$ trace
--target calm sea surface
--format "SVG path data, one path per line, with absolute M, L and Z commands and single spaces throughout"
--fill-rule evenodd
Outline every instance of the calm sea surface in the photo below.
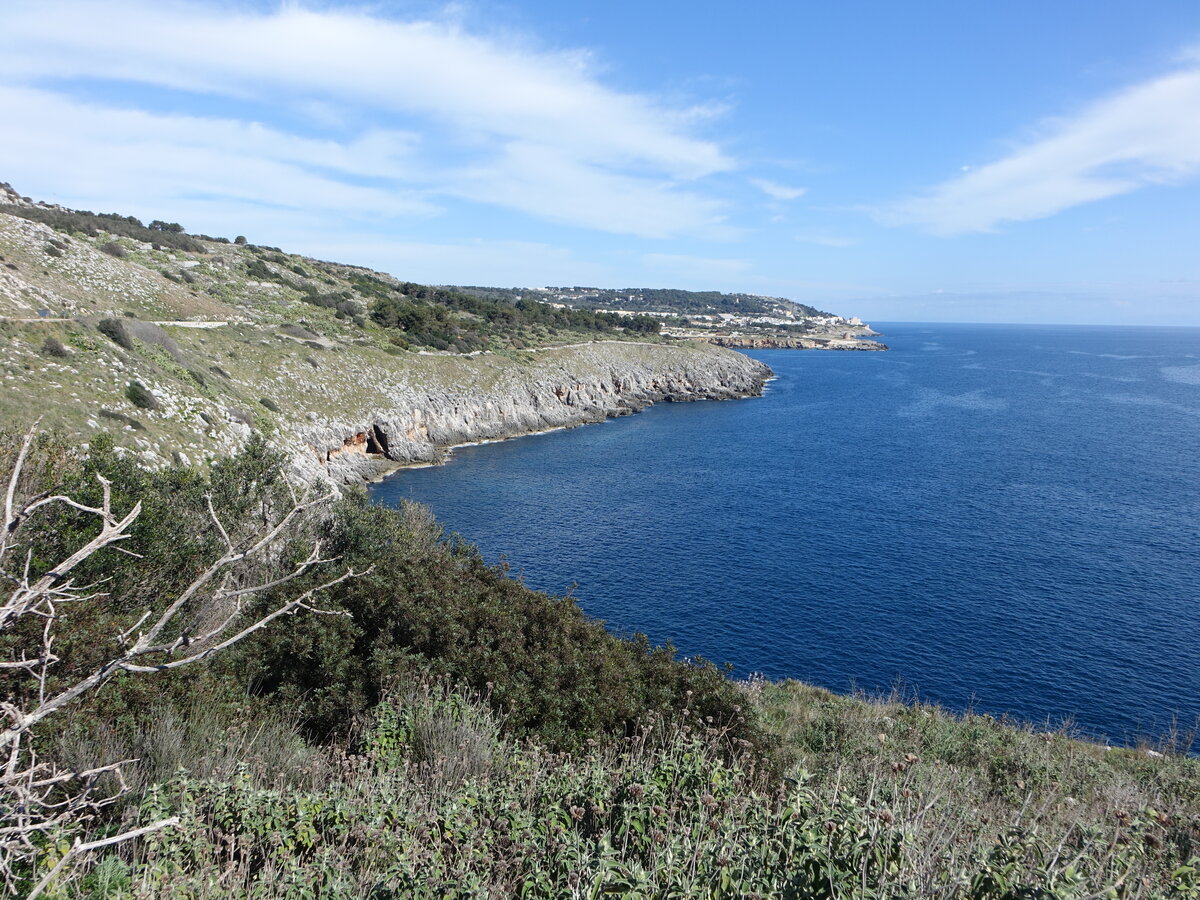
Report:
M 621 632 L 641 631 L 684 652 L 734 664 L 736 673 L 798 678 L 837 690 L 904 688 L 949 707 L 1015 715 L 1038 724 L 1071 718 L 1082 732 L 1123 742 L 1164 733 L 1174 715 L 1187 727 L 1200 719 L 1200 329 L 906 325 L 885 326 L 890 353 L 758 352 L 777 374 L 762 399 L 657 406 L 638 415 L 589 427 L 457 450 L 445 467 L 404 471 L 372 489 L 378 503 L 419 500 L 493 559 L 503 554 L 530 586 L 557 594 L 570 590 L 585 610 Z

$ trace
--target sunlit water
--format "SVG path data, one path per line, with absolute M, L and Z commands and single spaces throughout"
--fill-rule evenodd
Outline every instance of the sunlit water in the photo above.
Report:
M 1200 712 L 1200 329 L 1150 329 L 897 325 L 885 328 L 890 353 L 759 352 L 778 376 L 759 400 L 657 406 L 641 414 L 590 427 L 458 450 L 445 467 L 403 471 L 372 490 L 377 502 L 418 499 L 493 559 L 503 554 L 531 587 L 575 596 L 587 611 L 621 632 L 637 631 L 749 673 L 802 678 L 839 691 L 905 689 L 954 708 L 1013 714 L 1038 724 L 1072 718 L 1080 730 L 1121 742 L 1164 733 L 1174 717 L 1191 727 Z

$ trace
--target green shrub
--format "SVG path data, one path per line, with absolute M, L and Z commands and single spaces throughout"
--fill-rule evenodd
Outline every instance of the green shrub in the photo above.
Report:
M 145 794 L 140 820 L 147 823 L 177 814 L 181 825 L 152 835 L 124 868 L 108 861 L 119 884 L 136 883 L 138 897 L 209 897 L 217 884 L 230 884 L 228 896 L 341 898 L 606 897 L 736 900 L 743 898 L 990 900 L 1163 897 L 1191 900 L 1200 892 L 1192 825 L 1179 826 L 1153 808 L 1139 806 L 1081 827 L 1050 827 L 1037 803 L 1011 811 L 1020 824 L 981 824 L 982 814 L 915 785 L 908 796 L 841 786 L 802 772 L 785 783 L 763 786 L 751 755 L 736 751 L 727 732 L 682 718 L 654 721 L 620 744 L 563 755 L 503 738 L 477 701 L 427 688 L 376 708 L 361 746 L 366 758 L 341 765 L 326 782 L 309 787 L 265 785 L 246 771 L 206 780 L 185 772 Z M 95 887 L 86 880 L 77 896 Z
M 126 250 L 118 242 L 108 242 L 100 246 L 100 251 L 116 258 L 124 258 L 128 255 Z
M 160 405 L 156 397 L 140 382 L 135 380 L 129 383 L 126 389 L 126 396 L 129 401 L 139 408 L 147 410 L 157 410 Z
M 57 338 L 53 336 L 48 336 L 42 345 L 41 352 L 45 355 L 56 358 L 68 358 L 72 355 L 70 350 Z
M 96 328 L 122 348 L 130 351 L 134 349 L 133 340 L 124 323 L 120 319 L 106 318 L 99 321 Z
M 101 231 L 149 243 L 151 242 L 187 252 L 203 253 L 204 246 L 186 234 L 163 232 L 147 228 L 135 217 L 109 213 L 96 214 L 89 211 L 80 211 L 32 206 L 0 205 L 0 212 L 47 224 L 63 233 L 80 232 L 92 238 L 98 237 Z
M 391 679 L 406 673 L 436 672 L 488 696 L 514 732 L 536 735 L 554 746 L 574 746 L 590 737 L 627 733 L 644 715 L 678 709 L 689 695 L 697 713 L 736 728 L 740 736 L 759 737 L 741 709 L 741 697 L 719 668 L 703 661 L 681 662 L 670 647 L 653 648 L 643 636 L 623 640 L 583 613 L 573 601 L 534 592 L 510 577 L 504 567 L 487 566 L 476 549 L 455 536 L 447 536 L 425 508 L 408 503 L 396 510 L 373 505 L 361 494 L 338 502 L 326 527 L 326 550 L 356 570 L 370 573 L 330 593 L 328 600 L 351 614 L 349 619 L 318 617 L 262 637 L 245 651 L 251 678 L 264 692 L 299 710 L 316 734 L 341 731 L 382 698 Z
M 267 397 L 259 398 L 259 403 L 269 411 L 277 413 L 281 412 L 280 408 L 274 401 Z

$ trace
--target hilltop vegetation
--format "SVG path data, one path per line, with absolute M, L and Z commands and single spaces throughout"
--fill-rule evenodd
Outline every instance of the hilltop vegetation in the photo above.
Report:
M 726 293 L 714 291 L 689 291 L 677 289 L 637 288 L 616 289 L 574 286 L 548 287 L 544 289 L 496 288 L 469 286 L 457 290 L 490 299 L 537 299 L 555 301 L 586 309 L 617 309 L 650 313 L 696 314 L 777 315 L 783 313 L 801 317 L 828 317 L 832 314 L 793 300 L 743 293 Z
M 564 310 L 502 296 L 486 299 L 464 292 L 404 282 L 378 272 L 283 253 L 279 248 L 258 246 L 240 238 L 231 245 L 228 239 L 188 235 L 180 224 L 156 221 L 147 226 L 135 217 L 35 205 L 0 204 L 0 213 L 42 223 L 65 235 L 93 242 L 101 251 L 120 259 L 132 259 L 157 270 L 166 279 L 187 285 L 192 293 L 206 293 L 221 300 L 231 300 L 230 291 L 239 287 L 237 276 L 278 289 L 278 300 L 294 301 L 330 311 L 334 317 L 370 333 L 369 320 L 387 330 L 386 343 L 406 349 L 420 347 L 462 353 L 539 345 L 587 336 L 656 335 L 659 323 L 650 317 L 599 314 L 585 310 Z M 52 259 L 60 259 L 72 245 L 49 239 L 42 251 Z M 176 253 L 188 254 L 191 265 L 181 265 Z M 214 262 L 221 271 L 214 273 L 205 263 Z

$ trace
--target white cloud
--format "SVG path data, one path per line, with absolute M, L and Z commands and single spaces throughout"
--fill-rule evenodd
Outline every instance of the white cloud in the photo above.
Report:
M 1192 68 L 1151 80 L 1104 99 L 1075 116 L 1044 123 L 1043 136 L 998 161 L 965 170 L 965 174 L 946 181 L 925 194 L 877 211 L 876 216 L 885 224 L 911 224 L 942 236 L 993 230 L 1000 223 L 1044 218 L 1074 206 L 1128 193 L 1148 185 L 1176 183 L 1200 174 L 1200 69 Z
M 717 237 L 725 234 L 718 204 L 693 192 L 681 191 L 665 180 L 626 175 L 583 164 L 555 148 L 515 142 L 506 147 L 504 155 L 488 164 L 463 170 L 452 177 L 453 188 L 459 195 L 515 208 L 554 221 L 651 238 L 667 238 L 680 230 L 680 223 L 685 223 L 689 233 Z
M 780 201 L 793 201 L 807 193 L 807 188 L 799 188 L 785 185 L 762 178 L 750 178 L 750 183 L 771 198 Z
M 6 177 L 29 192 L 42 185 L 54 185 L 54 194 L 76 197 L 79 204 L 109 207 L 114 196 L 127 206 L 178 209 L 202 198 L 222 198 L 226 203 L 325 213 L 386 216 L 434 213 L 437 209 L 420 191 L 395 185 L 411 175 L 412 135 L 380 131 L 364 134 L 347 143 L 303 138 L 252 123 L 223 119 L 158 115 L 136 110 L 115 110 L 78 103 L 43 90 L 0 87 L 0 120 L 21 125 L 10 130 L 0 148 L 0 161 Z M 369 180 L 391 179 L 389 188 L 356 184 L 365 177 Z
M 82 158 L 97 140 L 110 168 L 133 179 L 149 150 L 199 156 L 198 164 L 232 153 L 246 162 L 262 153 L 270 164 L 267 173 L 211 168 L 207 187 L 263 202 L 289 202 L 281 165 L 306 171 L 299 192 L 349 177 L 404 181 L 406 187 L 356 188 L 369 202 L 428 205 L 430 194 L 443 193 L 512 207 L 542 217 L 620 233 L 654 236 L 708 231 L 719 217 L 716 203 L 676 187 L 731 168 L 733 163 L 715 142 L 695 136 L 694 129 L 714 111 L 702 105 L 684 109 L 642 94 L 614 90 L 597 79 L 583 54 L 536 50 L 468 33 L 457 25 L 431 21 L 400 21 L 361 11 L 283 5 L 271 13 L 257 13 L 179 0 L 10 0 L 4 12 L 5 48 L 0 57 L 0 81 L 63 95 L 81 81 L 97 86 L 105 101 L 76 104 L 92 119 L 136 127 L 123 142 L 119 130 L 106 139 L 94 121 L 5 118 L 12 132 L 31 132 L 32 143 L 73 142 Z M 207 140 L 199 119 L 164 115 L 161 104 L 138 115 L 127 109 L 140 95 L 122 86 L 131 84 L 217 99 L 222 112 Z M 305 135 L 289 134 L 285 110 L 300 111 Z M 21 159 L 16 150 L 0 148 L 0 164 Z M 336 141 L 313 141 L 312 131 L 336 134 Z M 359 134 L 351 123 L 365 121 L 379 124 Z M 254 125 L 252 109 L 273 128 Z

